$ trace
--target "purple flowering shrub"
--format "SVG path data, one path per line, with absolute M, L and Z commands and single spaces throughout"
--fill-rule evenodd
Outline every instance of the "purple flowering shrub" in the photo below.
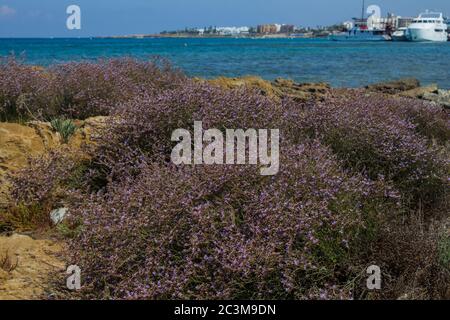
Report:
M 413 286 L 417 283 L 434 298 L 441 291 L 431 277 L 450 279 L 437 262 L 437 242 L 423 226 L 409 225 L 408 221 L 417 206 L 429 213 L 426 205 L 448 201 L 448 149 L 448 114 L 430 104 L 354 90 L 335 90 L 321 101 L 300 103 L 287 99 L 273 100 L 249 88 L 227 90 L 187 78 L 168 67 L 131 60 L 113 60 L 98 63 L 75 63 L 48 68 L 64 101 L 57 110 L 67 116 L 83 118 L 95 114 L 110 114 L 106 127 L 96 139 L 85 157 L 62 150 L 37 160 L 13 178 L 13 195 L 18 206 L 55 208 L 63 205 L 69 208 L 68 226 L 74 227 L 69 240 L 68 263 L 79 265 L 83 271 L 83 297 L 123 299 L 304 299 L 365 298 L 370 296 L 359 282 L 368 265 L 379 264 L 388 276 L 387 298 L 398 298 L 405 278 Z M 258 167 L 245 165 L 175 166 L 170 161 L 172 131 L 179 128 L 193 130 L 194 121 L 203 121 L 203 129 L 280 129 L 280 171 L 276 176 L 262 177 Z M 434 272 L 419 278 L 407 277 L 423 267 Z M 419 262 L 425 256 L 430 265 Z
M 67 148 L 59 150 L 53 150 L 46 154 L 35 158 L 31 158 L 29 162 L 29 166 L 16 172 L 9 174 L 8 179 L 11 185 L 11 195 L 14 202 L 10 206 L 8 213 L 4 215 L 0 215 L 0 225 L 12 225 L 15 229 L 20 230 L 42 229 L 49 228 L 51 224 L 49 213 L 51 210 L 66 206 L 70 197 L 68 191 L 72 189 L 82 190 L 86 185 L 84 181 L 89 161 L 86 157 Z
M 55 75 L 55 84 L 63 101 L 60 112 L 68 117 L 81 119 L 98 115 L 108 115 L 115 106 L 132 98 L 141 92 L 155 92 L 179 86 L 185 81 L 185 76 L 172 68 L 167 63 L 155 61 L 151 62 L 140 61 L 130 58 L 123 58 L 96 62 L 73 62 L 54 66 L 49 71 Z
M 41 68 L 25 65 L 13 58 L 0 60 L 0 121 L 9 121 L 19 119 L 39 118 L 46 112 L 52 113 L 57 102 L 57 98 L 52 83 L 52 79 L 51 75 Z
M 12 184 L 13 196 L 17 203 L 22 203 L 26 205 L 30 205 L 36 203 L 47 203 L 55 200 L 53 196 L 55 194 L 60 183 L 70 178 L 73 174 L 73 170 L 76 166 L 78 161 L 77 156 L 67 150 L 67 154 L 62 150 L 54 150 L 47 154 L 30 160 L 29 166 L 10 176 Z
M 65 117 L 73 119 L 83 119 L 94 116 L 103 115 L 108 115 L 115 106 L 132 98 L 141 92 L 155 92 L 182 85 L 186 79 L 182 73 L 174 69 L 164 60 L 154 60 L 150 62 L 140 61 L 130 58 L 126 58 L 101 61 L 95 63 L 87 62 L 75 62 L 52 66 L 46 69 L 23 64 L 14 58 L 10 58 L 0 61 L 0 119 L 11 121 L 19 118 L 26 119 L 39 119 L 50 120 L 55 117 Z
M 387 96 L 383 94 L 367 92 L 362 93 L 358 90 L 340 90 L 339 94 L 341 98 L 345 97 L 346 101 L 350 100 L 366 98 L 370 103 L 371 108 L 376 109 L 380 109 L 380 112 L 386 112 L 386 109 L 404 120 L 412 123 L 415 127 L 415 131 L 430 140 L 435 140 L 442 144 L 448 143 L 450 136 L 450 130 L 449 111 L 433 103 L 417 99 Z
M 141 164 L 157 160 L 169 162 L 171 150 L 174 144 L 170 139 L 173 131 L 179 128 L 193 129 L 194 120 L 202 120 L 204 128 L 217 128 L 223 130 L 227 128 L 279 128 L 280 111 L 281 106 L 252 90 L 243 89 L 235 90 L 225 90 L 205 84 L 193 81 L 186 81 L 183 86 L 173 89 L 168 89 L 157 93 L 151 92 L 145 92 L 118 106 L 115 110 L 114 116 L 109 119 L 107 129 L 98 140 L 98 146 L 93 156 L 99 165 L 105 168 L 105 172 L 121 172 L 126 171 L 130 174 L 138 170 Z
M 381 176 L 387 180 L 392 181 L 402 193 L 405 203 L 428 205 L 440 200 L 447 187 L 447 177 L 448 161 L 446 161 L 445 148 L 431 144 L 429 140 L 417 131 L 417 125 L 411 121 L 410 116 L 393 110 L 389 100 L 383 100 L 378 97 L 354 90 L 347 94 L 340 94 L 310 106 L 304 105 L 301 111 L 297 110 L 287 114 L 286 120 L 289 134 L 299 139 L 306 136 L 318 138 L 331 148 L 349 167 L 364 173 L 374 180 Z
M 342 170 L 339 163 L 329 151 L 316 141 L 285 149 L 280 173 L 273 177 L 261 177 L 257 167 L 237 166 L 176 167 L 170 164 L 153 163 L 144 167 L 136 177 L 127 176 L 109 185 L 105 193 L 91 194 L 72 208 L 71 216 L 82 220 L 83 230 L 71 243 L 71 261 L 75 261 L 83 270 L 87 297 L 92 295 L 98 298 L 155 299 L 215 299 L 308 298 L 317 297 L 328 298 L 351 297 L 351 290 L 343 286 L 347 283 L 336 278 L 336 267 L 344 273 L 351 272 L 346 264 L 352 251 L 356 250 L 370 220 L 375 220 L 391 204 L 384 185 L 377 185 L 357 175 L 350 176 Z
M 428 102 L 421 101 L 416 99 L 405 99 L 399 98 L 395 99 L 391 98 L 386 102 L 386 98 L 383 99 L 378 97 L 378 102 L 381 103 L 388 104 L 391 111 L 408 121 L 411 121 L 416 127 L 417 132 L 429 139 L 430 143 L 434 141 L 444 145 L 450 141 L 450 124 L 449 117 L 450 115 L 448 109 L 444 109 L 441 107 Z

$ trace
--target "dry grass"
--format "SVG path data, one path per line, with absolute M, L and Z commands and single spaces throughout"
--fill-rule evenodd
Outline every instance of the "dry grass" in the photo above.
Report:
M 384 270 L 383 279 L 383 290 L 374 296 L 368 298 L 381 299 L 402 299 L 407 300 L 450 299 L 450 267 L 448 258 L 450 254 L 450 248 L 449 241 L 450 237 L 449 220 L 443 219 L 431 221 L 426 221 L 424 212 L 419 212 L 411 216 L 397 219 L 389 223 L 380 231 L 378 240 L 372 251 L 371 259 Z
M 18 264 L 18 260 L 16 258 L 14 262 L 14 260 L 11 256 L 8 250 L 4 253 L 0 253 L 0 268 L 8 273 L 9 273 L 13 271 L 17 268 Z
M 8 231 L 25 232 L 32 231 L 34 232 L 48 230 L 52 225 L 49 215 L 50 209 L 49 207 L 43 207 L 39 205 L 35 205 L 27 206 L 22 204 L 18 204 L 20 205 L 11 206 L 5 214 L 4 212 L 0 218 L 0 232 L 10 232 Z

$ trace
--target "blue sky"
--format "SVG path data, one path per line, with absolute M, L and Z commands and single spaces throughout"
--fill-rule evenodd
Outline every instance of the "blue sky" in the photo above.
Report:
M 362 0 L 68 0 L 0 0 L 0 37 L 43 37 L 117 35 L 140 33 L 155 33 L 166 29 L 170 30 L 188 27 L 202 27 L 212 25 L 220 26 L 237 25 L 255 25 L 261 23 L 288 23 L 305 26 L 328 25 L 360 15 Z M 414 16 L 425 9 L 438 10 L 450 15 L 450 0 L 366 0 L 367 5 L 376 4 L 382 8 L 382 13 L 392 12 L 404 16 Z M 82 12 L 82 30 L 66 30 L 66 7 L 72 4 L 80 5 Z

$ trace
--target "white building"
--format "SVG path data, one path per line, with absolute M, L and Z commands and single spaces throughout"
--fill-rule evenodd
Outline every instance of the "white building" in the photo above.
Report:
M 399 17 L 393 14 L 388 14 L 388 16 L 386 17 L 378 17 L 374 15 L 369 16 L 367 19 L 367 26 L 369 30 L 384 30 L 389 26 L 395 30 L 398 26 L 398 21 Z
M 216 28 L 217 32 L 222 35 L 231 35 L 248 34 L 250 30 L 250 28 L 245 26 L 243 27 L 220 27 Z

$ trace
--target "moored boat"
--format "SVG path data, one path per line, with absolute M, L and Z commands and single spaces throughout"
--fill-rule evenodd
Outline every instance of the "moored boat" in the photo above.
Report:
M 417 18 L 413 20 L 412 24 L 408 28 L 406 34 L 408 41 L 421 42 L 427 41 L 438 42 L 444 42 L 448 40 L 447 25 L 444 21 L 443 14 L 435 12 L 426 12 L 420 14 Z
M 363 1 L 362 11 L 362 15 L 360 19 L 356 18 L 353 18 L 354 22 L 352 28 L 346 32 L 338 34 L 332 35 L 329 39 L 336 41 L 387 41 L 391 40 L 389 33 L 385 30 L 373 28 L 371 24 L 368 23 L 368 20 L 373 16 L 369 16 L 369 18 L 365 18 L 365 1 Z
M 381 30 L 372 30 L 366 29 L 355 27 L 348 32 L 330 36 L 333 41 L 388 41 L 392 39 L 385 31 Z
M 395 41 L 406 41 L 408 40 L 407 35 L 407 29 L 405 26 L 404 28 L 400 28 L 394 32 L 393 33 L 391 36 L 392 40 Z

